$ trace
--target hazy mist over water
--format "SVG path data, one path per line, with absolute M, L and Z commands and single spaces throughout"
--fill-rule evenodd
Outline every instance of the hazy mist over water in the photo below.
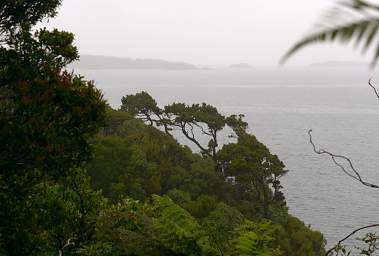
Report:
M 366 82 L 371 75 L 367 68 L 322 68 L 267 68 L 172 71 L 164 70 L 76 70 L 81 74 L 95 81 L 97 86 L 102 89 L 112 107 L 118 107 L 122 96 L 144 90 L 150 93 L 157 101 L 160 106 L 174 102 L 197 103 L 205 102 L 218 106 L 223 113 L 245 113 L 251 131 L 276 154 L 280 157 L 290 171 L 282 180 L 290 212 L 299 217 L 308 224 L 324 233 L 330 245 L 355 228 L 375 222 L 379 208 L 377 197 L 379 192 L 362 186 L 342 173 L 329 158 L 314 154 L 308 140 L 307 131 L 313 128 L 315 144 L 334 152 L 350 156 L 365 179 L 374 183 L 379 183 L 377 178 L 379 149 L 379 136 L 377 129 L 379 122 L 379 102 Z
M 81 54 L 92 54 L 134 58 L 152 58 L 186 62 L 196 65 L 227 65 L 242 63 L 248 63 L 254 66 L 269 65 L 276 65 L 287 50 L 298 40 L 308 32 L 313 30 L 318 19 L 338 1 L 334 0 L 316 0 L 312 1 L 296 0 L 279 1 L 275 0 L 194 0 L 190 1 L 182 0 L 107 0 L 105 5 L 103 0 L 64 0 L 58 16 L 45 25 L 71 31 L 76 35 L 76 42 L 79 47 Z M 371 56 L 370 51 L 364 58 L 359 51 L 355 51 L 350 47 L 342 47 L 336 44 L 313 46 L 299 53 L 288 61 L 287 65 L 307 65 L 314 62 L 320 62 L 334 60 L 344 61 L 349 60 L 355 61 L 370 60 Z

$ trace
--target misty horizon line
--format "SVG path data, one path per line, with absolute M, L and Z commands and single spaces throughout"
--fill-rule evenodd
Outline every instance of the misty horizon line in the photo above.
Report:
M 176 60 L 168 60 L 164 58 L 140 58 L 109 55 L 103 54 L 84 53 L 80 55 L 80 59 L 72 64 L 72 65 L 79 68 L 120 68 L 131 69 L 135 68 L 148 69 L 160 68 L 169 69 L 200 69 L 198 70 L 207 69 L 224 68 L 247 69 L 263 67 L 278 68 L 284 68 L 288 67 L 293 68 L 303 68 L 312 67 L 319 68 L 326 67 L 330 68 L 357 67 L 368 67 L 370 63 L 362 61 L 340 60 L 331 60 L 320 62 L 315 62 L 308 64 L 300 65 L 288 64 L 282 65 L 278 63 L 277 65 L 261 65 L 251 64 L 247 62 L 232 63 L 226 64 L 219 64 L 209 65 L 195 64 L 184 61 Z

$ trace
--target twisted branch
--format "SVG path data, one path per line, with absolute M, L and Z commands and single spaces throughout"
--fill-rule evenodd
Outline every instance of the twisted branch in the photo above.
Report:
M 351 160 L 347 157 L 342 155 L 338 155 L 330 152 L 323 149 L 317 149 L 316 146 L 313 141 L 312 136 L 312 132 L 311 128 L 308 132 L 309 136 L 309 141 L 313 148 L 313 151 L 317 154 L 322 155 L 326 155 L 330 156 L 333 161 L 345 174 L 359 182 L 365 186 L 372 188 L 379 189 L 379 185 L 378 185 L 364 181 L 359 173 L 354 166 Z M 341 159 L 346 161 L 351 170 L 351 171 L 347 170 L 342 164 L 338 163 L 336 159 Z
M 364 181 L 359 173 L 355 168 L 351 161 L 348 157 L 341 155 L 337 155 L 323 149 L 317 149 L 316 146 L 313 141 L 312 136 L 312 130 L 308 130 L 310 144 L 311 144 L 315 153 L 321 155 L 325 154 L 331 157 L 334 163 L 346 174 L 350 177 L 356 180 L 365 186 L 376 189 L 378 189 L 379 187 L 378 185 L 374 184 Z M 352 236 L 358 232 L 363 230 L 366 229 L 377 227 L 379 227 L 379 224 L 373 224 L 367 226 L 361 227 L 357 229 L 356 229 L 342 239 L 333 247 L 327 251 L 325 255 L 327 256 L 331 255 L 331 253 L 336 251 L 341 245 L 342 243 Z M 339 163 L 338 163 L 336 159 L 340 159 L 345 160 L 348 164 L 352 171 L 353 172 L 349 172 L 344 166 Z M 371 87 L 371 85 L 370 80 L 369 83 Z M 377 92 L 374 86 L 376 94 Z M 377 93 L 378 97 L 379 99 L 379 95 Z

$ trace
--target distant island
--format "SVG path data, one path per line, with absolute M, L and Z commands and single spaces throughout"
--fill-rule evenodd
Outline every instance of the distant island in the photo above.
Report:
M 71 65 L 72 68 L 83 69 L 155 69 L 178 70 L 188 70 L 199 69 L 194 65 L 182 62 L 172 62 L 159 59 L 137 59 L 114 57 L 109 56 L 91 55 L 81 55 L 80 60 L 76 62 Z
M 363 62 L 344 61 L 330 61 L 326 62 L 323 62 L 313 63 L 309 66 L 314 67 L 336 67 L 336 68 L 340 67 L 344 68 L 349 67 L 366 67 L 370 64 Z
M 251 68 L 251 66 L 249 64 L 245 63 L 238 63 L 240 64 L 236 64 L 230 65 L 230 68 Z

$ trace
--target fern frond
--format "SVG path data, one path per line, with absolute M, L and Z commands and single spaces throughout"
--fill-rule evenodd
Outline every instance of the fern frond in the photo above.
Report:
M 250 221 L 246 221 L 237 229 L 238 237 L 233 241 L 234 247 L 234 251 L 233 255 L 246 256 L 274 256 L 283 255 L 281 251 L 273 245 L 274 240 L 274 234 L 276 230 L 276 226 L 269 221 L 265 221 L 258 223 L 254 223 Z
M 269 248 L 271 247 L 267 245 L 271 240 L 272 239 L 266 240 L 266 237 L 262 237 L 256 233 L 251 231 L 252 232 L 247 232 L 241 235 L 235 242 L 235 248 L 237 251 L 239 256 L 273 256 L 282 255 L 282 252 L 276 248 Z
M 181 253 L 187 255 L 219 255 L 211 246 L 207 235 L 195 218 L 191 216 L 188 212 L 176 204 L 167 196 L 162 197 L 155 195 L 153 197 L 153 208 L 155 212 L 154 220 L 153 224 L 157 231 L 158 236 L 157 239 L 168 248 L 178 253 Z

